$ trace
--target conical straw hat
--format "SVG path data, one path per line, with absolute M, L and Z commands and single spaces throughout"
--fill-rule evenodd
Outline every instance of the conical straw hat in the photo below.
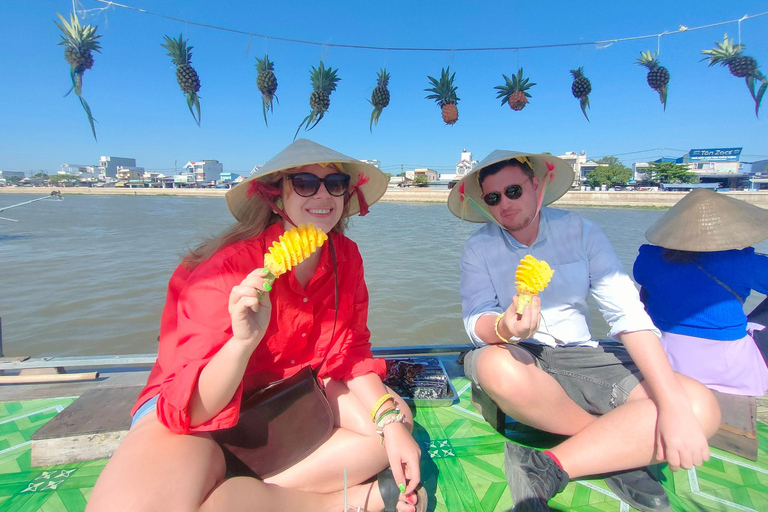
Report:
M 710 252 L 744 248 L 752 246 L 768 238 L 768 211 L 745 202 L 708 189 L 694 189 L 669 210 L 651 227 L 645 233 L 646 239 L 653 244 L 666 248 L 685 251 Z
M 488 222 L 491 217 L 490 211 L 482 198 L 482 191 L 479 181 L 479 172 L 483 169 L 496 163 L 517 158 L 526 158 L 532 167 L 535 176 L 540 179 L 540 188 L 543 184 L 542 180 L 552 166 L 553 178 L 547 185 L 542 204 L 547 205 L 558 199 L 568 191 L 574 182 L 574 171 L 568 163 L 561 159 L 550 155 L 536 154 L 504 150 L 495 150 L 483 160 L 457 184 L 452 188 L 448 198 L 448 206 L 451 213 L 463 220 L 474 222 Z M 472 201 L 467 201 L 467 196 Z
M 383 196 L 387 188 L 387 178 L 381 170 L 373 166 L 306 139 L 298 139 L 283 150 L 265 164 L 253 175 L 228 191 L 226 195 L 227 204 L 234 217 L 241 220 L 247 210 L 249 201 L 259 200 L 257 195 L 249 198 L 250 181 L 275 173 L 313 164 L 339 164 L 340 169 L 351 176 L 350 188 L 359 184 L 360 174 L 364 174 L 363 184 L 359 187 L 369 207 Z M 348 216 L 356 214 L 360 211 L 357 195 L 351 195 Z

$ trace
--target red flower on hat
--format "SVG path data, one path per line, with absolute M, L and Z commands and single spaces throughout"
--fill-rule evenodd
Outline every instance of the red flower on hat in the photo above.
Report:
M 545 163 L 549 171 L 553 171 L 555 169 L 555 165 L 553 163 L 546 161 Z
M 465 183 L 463 180 L 459 185 L 458 192 L 459 190 L 460 196 L 460 201 L 462 201 L 464 200 L 465 188 Z

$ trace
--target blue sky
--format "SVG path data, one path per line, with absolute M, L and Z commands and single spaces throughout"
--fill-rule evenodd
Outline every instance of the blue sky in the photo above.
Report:
M 0 106 L 0 170 L 57 171 L 62 163 L 95 164 L 101 155 L 132 157 L 147 170 L 171 170 L 189 160 L 219 159 L 227 171 L 243 173 L 267 160 L 291 142 L 297 126 L 309 112 L 309 69 L 323 60 L 343 78 L 331 98 L 331 109 L 315 129 L 302 135 L 355 157 L 379 159 L 385 172 L 424 166 L 450 173 L 465 147 L 479 160 L 496 148 L 555 153 L 586 150 L 590 158 L 617 154 L 626 163 L 650 160 L 665 155 L 677 156 L 692 148 L 743 147 L 742 162 L 768 158 L 768 98 L 758 120 L 744 81 L 731 76 L 725 68 L 707 66 L 699 52 L 722 40 L 724 32 L 738 38 L 737 23 L 661 37 L 660 60 L 672 73 L 666 113 L 645 80 L 645 69 L 633 64 L 642 50 L 657 48 L 657 38 L 616 43 L 601 49 L 593 45 L 516 51 L 464 52 L 367 51 L 295 44 L 220 31 L 140 13 L 89 0 L 78 2 L 87 12 L 85 22 L 98 25 L 103 49 L 93 68 L 85 73 L 83 92 L 97 120 L 98 143 L 93 140 L 84 112 L 74 96 L 62 97 L 69 87 L 69 71 L 54 20 L 72 10 L 72 0 L 1 1 L 0 6 L 0 53 L 4 59 Z M 125 4 L 180 19 L 255 33 L 329 43 L 400 47 L 461 48 L 577 43 L 653 34 L 731 20 L 768 11 L 766 1 L 702 2 L 698 0 L 629 2 L 466 2 L 450 0 L 438 2 L 280 1 L 125 0 Z M 165 34 L 177 37 L 181 32 L 194 48 L 192 62 L 201 77 L 202 127 L 195 125 L 177 84 L 172 64 L 161 44 Z M 428 75 L 438 76 L 443 66 L 457 73 L 460 121 L 452 127 L 443 125 L 438 105 L 424 98 Z M 493 87 L 502 83 L 502 73 L 511 76 L 520 65 L 533 83 L 531 103 L 520 113 L 497 101 Z M 276 64 L 279 102 L 265 127 L 256 82 L 255 58 L 267 53 Z M 741 23 L 741 40 L 768 75 L 768 15 Z M 368 129 L 371 107 L 367 102 L 381 66 L 391 72 L 391 102 L 371 134 Z M 570 70 L 582 65 L 593 86 L 588 124 L 570 90 Z

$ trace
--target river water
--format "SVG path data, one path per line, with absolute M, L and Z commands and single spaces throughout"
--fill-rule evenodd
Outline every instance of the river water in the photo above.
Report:
M 2 216 L 18 219 L 18 223 L 0 220 L 0 310 L 4 355 L 81 355 L 147 353 L 156 351 L 159 322 L 167 281 L 185 250 L 234 222 L 222 198 L 202 198 L 123 196 L 65 196 L 64 201 L 42 201 L 3 212 Z M 358 243 L 365 262 L 366 278 L 370 293 L 370 326 L 374 346 L 467 343 L 461 319 L 458 286 L 458 264 L 465 241 L 480 225 L 458 221 L 442 204 L 404 204 L 377 203 L 366 218 L 353 218 L 348 235 Z M 571 208 L 600 225 L 610 239 L 629 274 L 646 229 L 663 214 L 663 210 L 643 209 Z M 593 337 L 605 337 L 608 328 L 594 306 L 590 320 Z M 30 200 L 30 195 L 0 195 L 0 208 Z M 744 307 L 748 311 L 763 298 L 752 294 Z M 759 252 L 768 252 L 768 243 L 758 245 Z

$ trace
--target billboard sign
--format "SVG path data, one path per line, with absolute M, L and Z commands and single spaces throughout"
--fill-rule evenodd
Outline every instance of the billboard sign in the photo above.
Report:
M 705 161 L 710 162 L 740 161 L 739 159 L 742 148 L 720 148 L 718 149 L 692 149 L 689 153 L 689 162 Z

